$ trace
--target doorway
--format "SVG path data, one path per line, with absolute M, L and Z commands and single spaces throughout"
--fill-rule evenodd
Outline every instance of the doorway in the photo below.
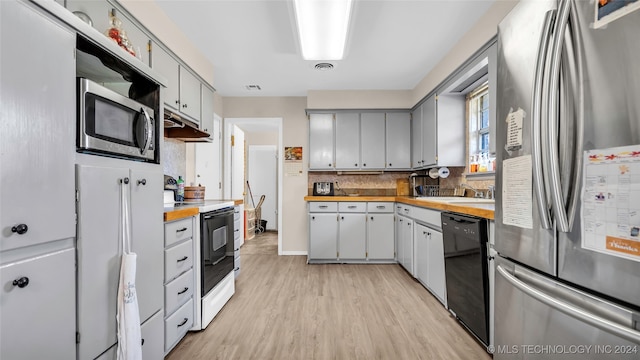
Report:
M 262 206 L 263 213 L 262 218 L 267 221 L 267 229 L 277 231 L 278 255 L 282 255 L 282 193 L 283 159 L 278 150 L 283 148 L 283 118 L 224 118 L 224 192 L 225 196 L 237 195 L 241 191 L 244 197 L 245 207 L 252 207 L 253 202 L 257 205 L 261 195 L 265 194 L 265 201 Z M 248 179 L 250 184 L 254 198 L 250 200 L 246 185 Z M 272 162 L 268 166 L 260 164 L 262 157 L 266 162 L 271 155 Z M 231 139 L 234 133 L 241 133 L 242 143 L 236 138 Z M 253 160 L 253 164 L 258 165 L 256 169 L 251 170 L 252 156 L 258 157 Z M 236 169 L 243 168 L 244 173 Z M 264 185 L 270 189 L 260 188 Z M 271 150 L 267 150 L 264 146 L 270 147 Z M 250 178 L 255 175 L 255 179 Z
M 265 196 L 264 200 L 260 207 L 260 220 L 266 221 L 264 228 L 259 229 L 262 231 L 278 230 L 277 215 L 277 145 L 248 145 L 247 176 L 251 190 L 248 196 L 252 196 L 248 203 L 253 206 L 259 204 L 261 196 Z

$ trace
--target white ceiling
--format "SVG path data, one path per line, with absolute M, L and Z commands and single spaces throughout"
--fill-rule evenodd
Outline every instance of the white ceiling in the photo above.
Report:
M 221 96 L 306 96 L 308 90 L 412 90 L 487 10 L 495 0 L 355 0 L 345 59 L 333 62 L 335 69 L 322 72 L 314 69 L 315 61 L 306 61 L 302 59 L 296 36 L 292 0 L 155 0 L 158 4 L 214 66 L 214 86 Z M 262 91 L 248 91 L 245 85 L 260 85 Z

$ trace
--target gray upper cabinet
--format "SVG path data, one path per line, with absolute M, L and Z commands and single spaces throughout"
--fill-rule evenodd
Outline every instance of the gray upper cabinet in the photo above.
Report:
M 334 170 L 334 114 L 309 114 L 309 168 L 312 170 Z
M 422 139 L 422 116 L 423 106 L 419 105 L 412 113 L 411 120 L 411 160 L 413 168 L 420 168 L 423 164 Z
M 167 79 L 167 87 L 162 89 L 162 96 L 165 106 L 175 111 L 179 111 L 180 107 L 179 82 L 179 63 L 165 50 L 160 46 L 154 43 L 151 52 L 151 67 L 156 70 Z
M 377 112 L 379 113 L 361 113 L 361 122 L 360 126 L 361 132 L 361 169 L 366 170 L 379 170 L 385 168 L 385 151 L 386 147 L 385 130 L 385 113 Z
M 197 77 L 191 73 L 188 69 L 183 66 L 167 51 L 159 45 L 154 43 L 151 52 L 151 67 L 167 78 L 168 84 L 167 88 L 162 88 L 164 105 L 174 111 L 188 116 L 189 119 L 199 125 L 201 110 L 201 92 L 200 88 L 201 84 Z
M 75 196 L 73 163 L 75 154 L 75 122 L 76 114 L 75 65 L 74 54 L 76 37 L 73 32 L 32 9 L 28 3 L 10 1 L 0 1 L 1 7 L 0 31 L 2 47 L 0 52 L 1 72 L 0 92 L 2 100 L 0 128 L 0 159 L 2 175 L 0 190 L 1 225 L 0 246 L 1 251 L 75 237 Z
M 410 140 L 411 134 L 411 117 L 409 112 L 386 113 L 386 158 L 385 169 L 411 169 L 411 144 Z
M 426 99 L 422 106 L 422 166 L 437 165 L 437 148 L 438 144 L 437 131 L 437 107 L 435 95 L 432 95 Z
M 369 170 L 402 170 L 411 169 L 411 117 L 409 112 L 396 112 L 386 113 L 379 111 L 364 112 L 345 111 L 333 113 L 314 113 L 310 114 L 309 138 L 310 158 L 309 164 L 310 170 L 364 171 Z
M 442 94 L 437 96 L 432 94 L 413 112 L 412 127 L 412 142 L 413 168 L 426 168 L 438 166 L 465 166 L 464 152 L 466 147 L 465 134 L 465 96 Z
M 436 125 L 435 123 L 436 132 L 435 139 L 436 145 L 433 164 L 439 166 L 465 166 L 466 162 L 466 155 L 465 157 L 466 145 L 465 127 L 466 119 L 466 101 L 464 96 L 458 95 L 450 95 L 442 94 L 437 97 Z M 429 155 L 426 151 L 425 157 Z
M 189 70 L 184 67 L 180 66 L 179 76 L 180 96 L 180 111 L 194 119 L 198 124 L 200 120 L 201 95 L 200 82 Z
M 361 165 L 360 160 L 360 113 L 336 113 L 335 150 L 336 148 L 335 159 L 336 170 L 350 170 L 359 169 Z
M 214 92 L 208 87 L 201 83 L 202 104 L 201 109 L 201 130 L 210 135 L 210 138 L 213 139 L 214 131 L 214 118 L 215 114 L 214 107 Z

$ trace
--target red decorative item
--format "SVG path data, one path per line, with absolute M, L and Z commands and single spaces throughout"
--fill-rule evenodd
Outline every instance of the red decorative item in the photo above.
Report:
M 122 21 L 115 15 L 115 11 L 112 10 L 109 14 L 109 21 L 110 27 L 105 31 L 105 35 L 113 40 L 121 47 L 135 57 L 136 55 L 132 45 L 129 40 L 124 29 L 122 29 Z

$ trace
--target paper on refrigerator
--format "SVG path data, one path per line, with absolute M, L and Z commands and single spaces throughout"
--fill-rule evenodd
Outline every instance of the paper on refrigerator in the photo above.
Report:
M 509 159 L 503 160 L 502 165 L 503 176 L 502 193 L 502 220 L 503 224 L 529 229 L 533 229 L 532 194 L 532 163 L 530 155 L 526 155 Z
M 640 145 L 629 146 L 585 151 L 584 156 L 581 217 L 582 248 L 588 249 L 640 262 Z

